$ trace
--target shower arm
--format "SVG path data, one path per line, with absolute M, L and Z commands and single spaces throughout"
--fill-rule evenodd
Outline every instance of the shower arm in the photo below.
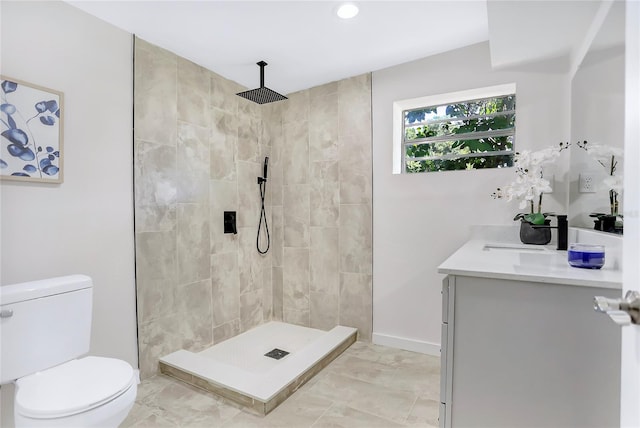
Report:
M 256 64 L 260 66 L 260 86 L 261 88 L 265 87 L 264 78 L 264 69 L 266 65 L 268 65 L 265 61 L 261 61 Z

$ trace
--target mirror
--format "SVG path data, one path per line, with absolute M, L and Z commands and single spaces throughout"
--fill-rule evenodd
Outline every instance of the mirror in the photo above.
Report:
M 569 222 L 570 226 L 594 229 L 596 217 L 589 217 L 591 213 L 611 214 L 612 182 L 616 178 L 622 179 L 622 155 L 624 144 L 624 74 L 625 70 L 624 55 L 624 2 L 613 2 L 609 12 L 572 80 L 571 89 L 571 150 L 569 170 Z M 614 231 L 611 221 L 615 222 L 616 216 L 607 218 L 601 217 L 600 230 Z M 615 178 L 611 177 L 611 154 L 617 167 L 614 173 Z M 618 223 L 617 232 L 621 233 L 622 219 L 617 217 Z M 582 142 L 587 141 L 586 147 L 592 150 L 584 150 L 584 143 L 577 145 L 578 141 Z M 622 212 L 621 201 L 618 212 Z

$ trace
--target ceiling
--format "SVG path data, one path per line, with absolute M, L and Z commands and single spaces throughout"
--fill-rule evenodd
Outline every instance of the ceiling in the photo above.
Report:
M 352 20 L 342 20 L 334 14 L 341 1 L 71 1 L 67 2 L 141 38 L 171 51 L 249 88 L 259 87 L 259 69 L 255 62 L 263 60 L 269 64 L 264 71 L 266 87 L 285 94 L 421 58 L 483 41 L 488 39 L 486 1 L 447 0 L 443 1 L 355 1 L 361 12 Z
M 329 0 L 319 1 L 243 1 L 163 1 L 153 0 L 131 1 L 67 1 L 72 5 L 154 44 L 173 52 L 248 88 L 259 87 L 259 69 L 255 62 L 263 60 L 269 64 L 265 70 L 265 85 L 275 91 L 285 94 L 368 72 L 374 71 L 487 40 L 490 44 L 492 65 L 496 68 L 532 67 L 532 63 L 543 64 L 542 71 L 568 72 L 571 56 L 583 42 L 603 0 L 474 0 L 355 1 L 361 12 L 351 20 L 339 19 L 334 11 L 345 2 Z
M 519 67 L 542 61 L 549 63 L 555 60 L 556 71 L 563 72 L 569 70 L 572 55 L 583 43 L 586 35 L 602 2 L 593 0 L 511 1 L 488 0 L 488 18 L 491 48 L 491 60 L 493 68 Z

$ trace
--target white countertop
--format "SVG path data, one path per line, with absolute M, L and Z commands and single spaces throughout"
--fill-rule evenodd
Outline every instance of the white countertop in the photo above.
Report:
M 475 233 L 472 239 L 461 247 L 439 266 L 438 272 L 445 274 L 548 283 L 617 289 L 622 289 L 622 272 L 619 255 L 621 242 L 619 238 L 620 248 L 617 244 L 618 240 L 611 241 L 609 237 L 603 237 L 607 242 L 605 253 L 605 266 L 601 269 L 583 269 L 570 266 L 567 261 L 567 251 L 557 251 L 555 243 L 543 246 L 492 240 L 492 236 Z M 578 237 L 585 237 L 585 230 L 570 230 L 569 243 L 593 241 L 592 235 L 578 241 Z M 602 235 L 595 235 L 596 239 Z

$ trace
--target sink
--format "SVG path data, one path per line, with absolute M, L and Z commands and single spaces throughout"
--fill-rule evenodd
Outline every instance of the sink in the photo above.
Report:
M 482 249 L 484 251 L 511 252 L 524 253 L 537 253 L 541 254 L 549 251 L 548 249 L 542 246 L 538 247 L 530 245 L 519 244 L 499 243 L 489 243 L 484 245 Z

